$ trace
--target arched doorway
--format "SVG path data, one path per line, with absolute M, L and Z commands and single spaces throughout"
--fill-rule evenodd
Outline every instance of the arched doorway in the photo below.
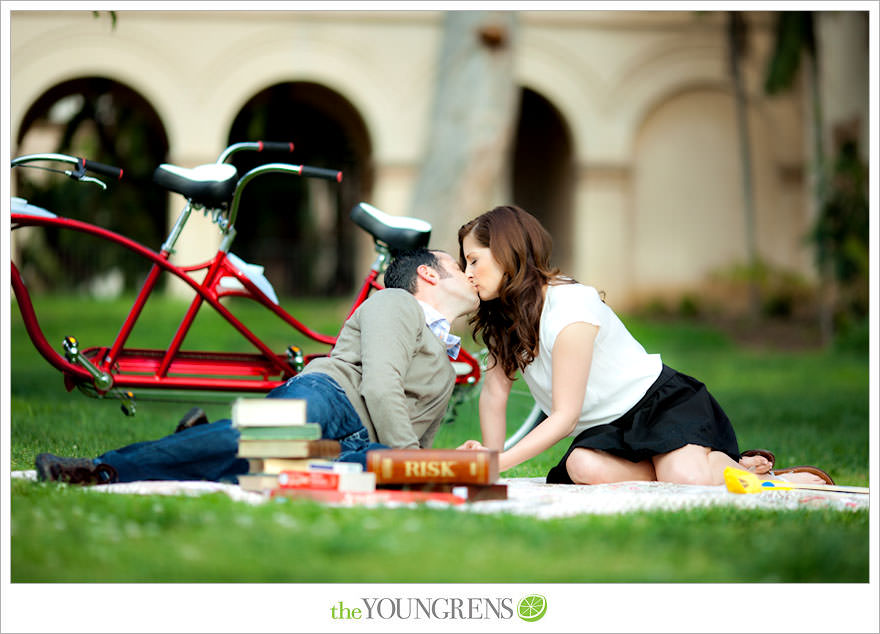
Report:
M 552 103 L 536 92 L 528 88 L 522 88 L 520 109 L 514 143 L 511 182 L 514 202 L 537 217 L 553 237 L 554 251 L 553 262 L 565 270 L 570 269 L 572 262 L 572 219 L 574 183 L 573 145 L 568 127 L 562 116 Z
M 342 170 L 345 178 L 341 184 L 311 179 L 298 179 L 285 175 L 268 175 L 253 181 L 243 195 L 237 221 L 236 254 L 264 266 L 277 291 L 284 295 L 337 295 L 350 293 L 355 283 L 354 259 L 355 227 L 348 217 L 349 210 L 360 200 L 369 200 L 372 183 L 371 144 L 365 124 L 353 105 L 341 95 L 322 85 L 306 82 L 292 82 L 275 85 L 262 91 L 249 100 L 234 121 L 229 136 L 229 143 L 260 140 L 294 142 L 294 153 L 270 157 L 241 153 L 232 158 L 241 173 L 261 163 L 274 160 Z
M 152 186 L 150 178 L 155 167 L 166 159 L 169 147 L 165 128 L 154 108 L 144 97 L 126 85 L 106 77 L 83 77 L 60 83 L 46 92 L 27 110 L 17 133 L 15 155 L 34 153 L 60 153 L 82 157 L 123 168 L 125 176 L 122 181 L 112 183 L 107 190 L 29 169 L 15 169 L 15 194 L 58 214 L 92 223 L 122 234 L 157 251 L 165 236 L 165 193 Z M 23 277 L 32 289 L 81 290 L 112 273 L 111 295 L 141 283 L 144 271 L 144 261 L 124 250 L 108 248 L 70 232 L 48 230 L 32 239 L 17 231 L 16 251 Z

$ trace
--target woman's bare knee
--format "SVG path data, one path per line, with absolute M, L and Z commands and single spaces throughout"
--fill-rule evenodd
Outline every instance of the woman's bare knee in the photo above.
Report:
M 658 481 L 689 485 L 706 485 L 715 484 L 708 459 L 710 450 L 704 447 L 693 445 L 688 445 L 677 450 L 654 457 L 654 464 Z
M 632 480 L 655 480 L 653 465 L 648 461 L 637 463 L 613 456 L 602 451 L 582 448 L 575 448 L 566 460 L 566 468 L 572 481 L 577 484 L 601 484 Z
M 711 483 L 708 475 L 703 469 L 687 465 L 673 463 L 672 465 L 667 465 L 663 468 L 657 468 L 657 477 L 658 481 L 687 485 L 706 485 Z
M 600 479 L 600 474 L 601 470 L 598 466 L 598 456 L 596 451 L 580 448 L 576 448 L 570 454 L 566 460 L 566 469 L 570 477 L 575 484 L 598 484 Z

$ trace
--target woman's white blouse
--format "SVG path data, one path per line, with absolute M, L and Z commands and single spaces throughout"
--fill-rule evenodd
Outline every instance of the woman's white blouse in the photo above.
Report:
M 522 373 L 532 395 L 539 407 L 549 415 L 552 410 L 552 361 L 553 347 L 560 332 L 571 323 L 584 322 L 598 326 L 598 333 L 594 343 L 591 367 L 581 414 L 573 436 L 590 427 L 611 422 L 623 415 L 639 401 L 658 377 L 662 369 L 660 354 L 648 354 L 643 347 L 629 332 L 617 316 L 601 299 L 595 288 L 577 284 L 551 284 L 547 289 L 539 327 L 539 353 Z

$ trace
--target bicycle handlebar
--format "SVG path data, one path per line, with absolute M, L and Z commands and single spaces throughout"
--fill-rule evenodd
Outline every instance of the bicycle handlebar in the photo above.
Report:
M 263 150 L 284 152 L 285 151 L 293 153 L 294 145 L 292 142 L 268 142 L 258 141 L 258 152 Z
M 228 217 L 228 226 L 234 226 L 236 219 L 242 192 L 245 186 L 256 177 L 268 173 L 276 172 L 297 174 L 303 176 L 319 178 L 342 182 L 342 172 L 336 170 L 300 165 L 277 163 L 271 163 L 262 165 L 247 172 L 237 183 L 234 195 L 230 207 Z
M 37 161 L 53 161 L 69 163 L 76 165 L 80 162 L 78 158 L 66 155 L 53 153 L 41 153 L 39 154 L 24 155 L 12 159 L 11 166 L 14 167 Z
M 83 158 L 81 158 L 78 167 L 84 170 L 88 170 L 101 175 L 118 180 L 122 180 L 124 169 Z
M 238 182 L 235 187 L 235 193 L 231 202 L 228 218 L 228 226 L 234 225 L 237 213 L 241 192 L 246 184 L 259 175 L 271 172 L 282 172 L 298 174 L 302 176 L 342 182 L 343 175 L 342 171 L 303 165 L 296 165 L 280 163 L 271 163 L 262 165 L 247 172 Z M 123 169 L 94 161 L 62 154 L 47 153 L 20 156 L 12 160 L 12 167 L 38 161 L 56 161 L 75 165 L 75 171 L 65 173 L 78 180 L 91 180 L 105 187 L 100 181 L 85 176 L 86 170 L 121 181 Z M 241 150 L 272 151 L 286 151 L 293 152 L 293 142 L 265 142 L 259 141 L 234 144 L 225 149 L 217 163 L 223 163 L 224 159 Z
M 313 167 L 302 165 L 300 171 L 301 176 L 320 178 L 328 180 L 334 180 L 337 182 L 342 182 L 343 173 L 341 171 L 329 169 Z
M 54 153 L 40 153 L 38 154 L 24 155 L 13 159 L 10 164 L 13 167 L 39 161 L 59 162 L 72 164 L 76 167 L 76 171 L 68 175 L 78 179 L 84 176 L 85 171 L 89 171 L 121 181 L 124 169 L 83 158 Z
M 233 144 L 226 148 L 217 159 L 217 163 L 223 163 L 231 156 L 237 152 L 249 150 L 259 152 L 265 151 L 286 152 L 294 152 L 294 142 L 255 141 L 254 142 L 241 142 Z

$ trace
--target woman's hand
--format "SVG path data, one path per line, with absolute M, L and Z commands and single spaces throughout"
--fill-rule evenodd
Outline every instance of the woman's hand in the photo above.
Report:
M 462 444 L 455 449 L 462 450 L 483 450 L 487 449 L 479 441 L 475 440 L 467 440 Z
M 455 449 L 487 449 L 482 445 L 481 445 L 479 440 L 466 440 Z
M 475 440 L 467 440 L 455 449 L 460 450 L 488 450 L 488 448 L 484 446 L 479 442 Z M 510 461 L 508 452 L 499 452 L 499 471 L 504 471 L 516 465 L 516 463 L 510 464 Z

